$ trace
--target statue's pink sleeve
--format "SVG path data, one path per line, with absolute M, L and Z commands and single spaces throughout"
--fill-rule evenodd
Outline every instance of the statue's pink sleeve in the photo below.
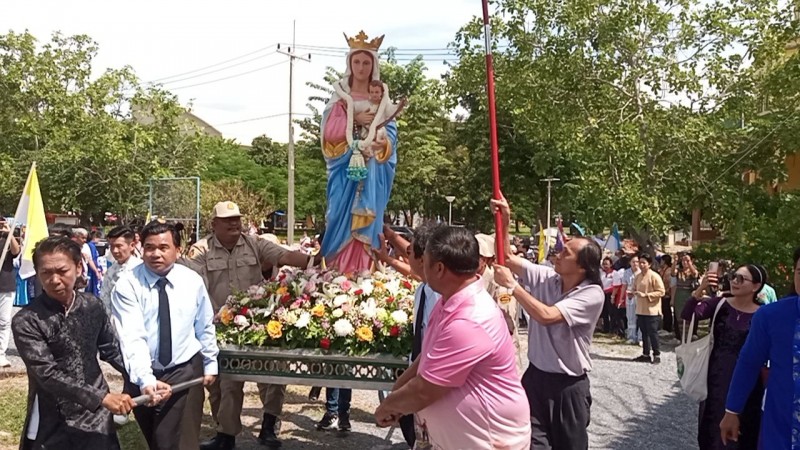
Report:
M 345 133 L 347 125 L 347 114 L 342 101 L 334 105 L 328 117 L 325 125 L 324 134 L 325 141 L 333 144 L 337 144 L 346 140 Z

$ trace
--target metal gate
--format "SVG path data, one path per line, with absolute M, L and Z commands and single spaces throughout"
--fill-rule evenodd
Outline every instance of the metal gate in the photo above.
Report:
M 154 219 L 160 219 L 183 224 L 183 239 L 187 248 L 192 235 L 195 242 L 200 239 L 201 228 L 200 217 L 200 177 L 168 177 L 166 178 L 149 179 L 149 218 Z

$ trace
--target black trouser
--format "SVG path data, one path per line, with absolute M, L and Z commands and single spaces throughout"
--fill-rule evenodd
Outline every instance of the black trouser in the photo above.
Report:
M 671 304 L 671 299 L 668 295 L 662 298 L 662 318 L 663 316 L 662 325 L 662 329 L 668 332 L 673 332 L 675 323 L 675 318 L 674 320 Z
M 153 407 L 143 406 L 136 407 L 133 411 L 137 422 L 151 450 L 171 450 L 179 448 L 181 433 L 181 422 L 184 415 L 184 411 L 189 390 L 184 390 L 173 394 L 165 403 Z M 157 370 L 153 371 L 157 379 L 171 385 L 194 379 L 203 375 L 203 361 L 202 354 L 198 353 L 187 362 L 163 371 Z M 139 387 L 126 380 L 124 391 L 133 397 L 141 395 Z
M 611 327 L 612 323 L 613 309 L 614 307 L 611 301 L 611 293 L 605 293 L 605 299 L 602 311 L 600 316 L 603 322 L 603 333 L 611 333 Z
M 658 333 L 659 316 L 653 316 L 637 315 L 637 325 L 642 334 L 643 348 L 643 354 L 646 356 L 650 356 L 651 346 L 653 355 L 653 356 L 660 357 L 660 349 Z
M 567 375 L 543 372 L 531 364 L 523 376 L 522 383 L 527 395 L 530 407 L 532 433 L 531 438 L 531 449 L 542 450 L 586 450 L 588 446 L 588 435 L 587 430 L 590 420 L 591 397 L 589 378 L 585 375 L 575 377 Z
M 612 328 L 612 332 L 624 338 L 627 336 L 627 311 L 625 306 L 619 307 L 614 305 L 612 310 L 613 322 Z

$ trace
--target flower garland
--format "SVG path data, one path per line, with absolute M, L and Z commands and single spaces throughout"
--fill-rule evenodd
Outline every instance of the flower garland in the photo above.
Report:
M 230 296 L 215 318 L 218 340 L 223 343 L 250 346 L 275 346 L 283 348 L 307 348 L 337 351 L 352 355 L 363 355 L 371 353 L 390 353 L 396 356 L 406 356 L 411 352 L 413 329 L 413 306 L 415 283 L 395 273 L 380 273 L 365 274 L 352 280 L 335 272 L 316 269 L 304 270 L 286 267 L 280 270 L 275 278 Z

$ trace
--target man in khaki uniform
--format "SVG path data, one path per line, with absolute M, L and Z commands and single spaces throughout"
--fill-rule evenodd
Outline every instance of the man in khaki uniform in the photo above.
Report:
M 215 313 L 222 307 L 233 290 L 245 290 L 263 280 L 262 270 L 264 266 L 281 266 L 310 267 L 315 263 L 314 259 L 298 251 L 292 252 L 267 240 L 243 234 L 239 207 L 234 202 L 220 202 L 215 206 L 212 220 L 213 235 L 207 242 L 207 248 L 192 246 L 189 257 L 182 262 L 202 275 L 205 279 Z M 223 379 L 208 388 L 213 417 L 218 424 L 216 437 L 200 446 L 201 450 L 226 450 L 235 448 L 235 437 L 242 431 L 241 416 L 244 394 L 244 382 L 231 381 Z M 271 448 L 279 448 L 281 444 L 275 433 L 277 418 L 281 414 L 285 393 L 285 385 L 257 384 L 264 408 L 264 416 L 259 441 Z M 202 417 L 202 390 L 190 397 L 188 401 L 200 406 L 198 415 L 186 414 L 184 429 L 191 427 L 196 430 Z M 196 441 L 180 443 L 183 449 L 198 448 Z
M 495 240 L 493 236 L 484 234 L 477 234 L 476 238 L 479 244 L 480 264 L 478 272 L 484 281 L 486 290 L 496 302 L 502 311 L 516 348 L 519 353 L 518 326 L 518 307 L 516 299 L 504 288 L 496 284 L 494 280 L 494 272 L 493 265 L 495 261 Z M 518 356 L 517 361 L 518 369 L 522 375 L 520 358 Z

